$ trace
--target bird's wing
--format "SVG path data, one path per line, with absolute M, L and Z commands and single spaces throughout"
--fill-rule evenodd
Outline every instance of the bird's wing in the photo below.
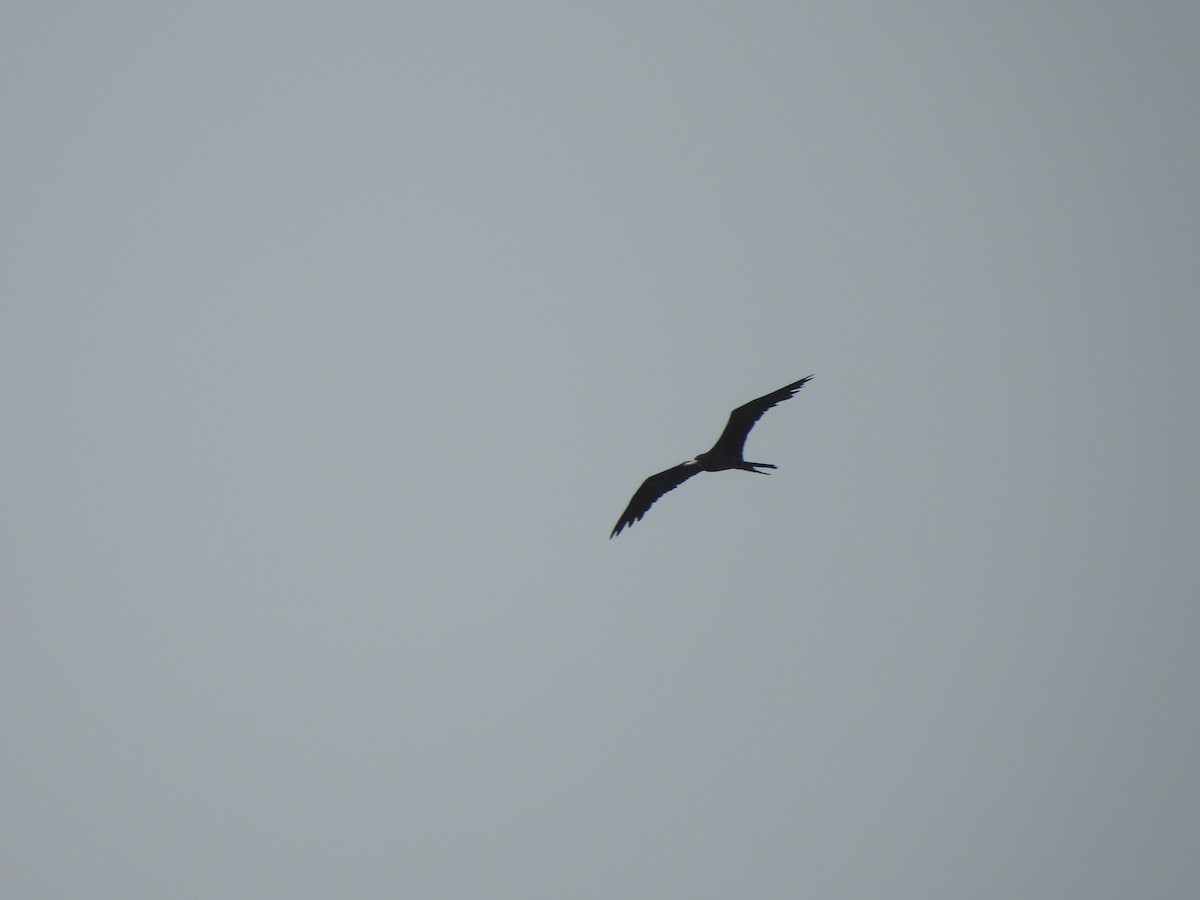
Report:
M 677 487 L 694 475 L 701 471 L 699 464 L 692 460 L 651 476 L 645 480 L 636 492 L 610 535 L 610 539 L 618 534 L 626 527 L 641 519 L 649 509 L 661 496 Z
M 814 376 L 810 375 L 798 381 L 742 405 L 732 411 L 726 427 L 710 452 L 717 452 L 741 458 L 746 438 L 749 432 L 766 411 L 794 395 Z

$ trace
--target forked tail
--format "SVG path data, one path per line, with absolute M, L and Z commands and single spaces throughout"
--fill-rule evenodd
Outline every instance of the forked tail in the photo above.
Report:
M 766 472 L 759 471 L 760 468 L 771 469 L 777 469 L 776 465 L 772 464 L 753 462 L 744 462 L 739 468 L 759 474 L 770 474 Z

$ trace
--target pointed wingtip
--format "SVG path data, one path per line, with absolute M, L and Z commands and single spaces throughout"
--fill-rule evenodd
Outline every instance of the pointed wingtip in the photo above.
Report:
M 810 374 L 788 386 L 785 390 L 789 391 L 789 396 L 793 396 L 797 392 L 816 376 Z

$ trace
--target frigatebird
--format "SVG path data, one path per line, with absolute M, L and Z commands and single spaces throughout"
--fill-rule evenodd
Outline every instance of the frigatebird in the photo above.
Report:
M 762 469 L 776 469 L 774 464 L 748 462 L 743 459 L 744 444 L 749 432 L 766 411 L 781 402 L 795 395 L 814 376 L 810 375 L 798 381 L 742 405 L 732 411 L 725 429 L 711 449 L 691 460 L 651 476 L 645 480 L 635 493 L 610 535 L 610 539 L 635 522 L 640 520 L 658 499 L 701 471 L 713 472 L 731 469 L 738 469 L 763 474 Z

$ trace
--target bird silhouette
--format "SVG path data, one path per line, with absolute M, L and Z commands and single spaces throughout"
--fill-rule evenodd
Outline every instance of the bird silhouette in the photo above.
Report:
M 782 388 L 751 401 L 733 410 L 724 430 L 711 449 L 693 459 L 649 477 L 640 486 L 610 534 L 610 540 L 627 527 L 640 520 L 658 499 L 700 472 L 736 469 L 764 474 L 760 469 L 776 469 L 774 464 L 748 462 L 743 459 L 744 444 L 749 432 L 766 411 L 797 393 L 814 376 L 810 375 Z

